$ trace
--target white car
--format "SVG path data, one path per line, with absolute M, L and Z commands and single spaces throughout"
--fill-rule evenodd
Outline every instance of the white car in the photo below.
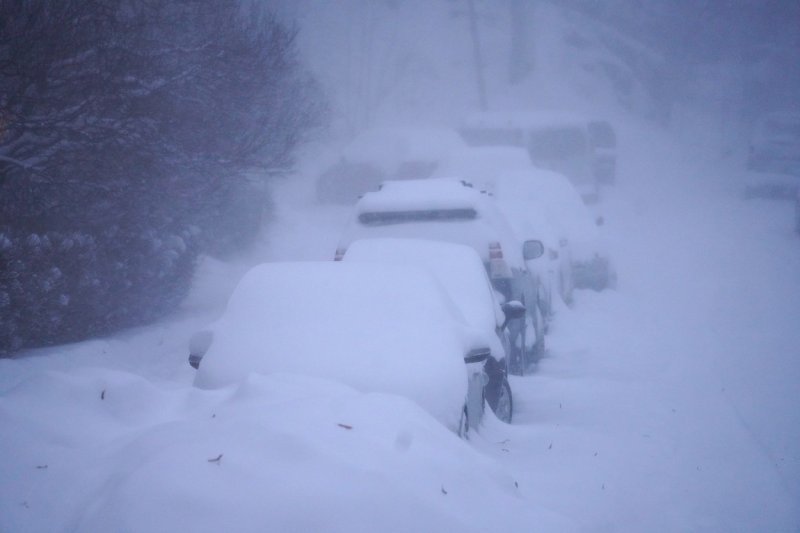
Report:
M 429 270 L 440 283 L 470 326 L 482 332 L 487 344 L 491 349 L 492 355 L 483 367 L 489 379 L 484 389 L 487 402 L 498 418 L 510 424 L 513 414 L 513 401 L 511 388 L 508 382 L 506 366 L 510 358 L 510 342 L 506 327 L 509 320 L 520 317 L 525 311 L 520 302 L 506 302 L 501 309 L 479 256 L 472 248 L 459 244 L 417 239 L 365 239 L 356 241 L 350 245 L 344 257 L 344 261 L 389 263 L 421 267 Z
M 571 302 L 573 288 L 586 288 L 599 290 L 616 286 L 616 276 L 608 246 L 602 232 L 602 217 L 594 218 L 570 181 L 562 174 L 538 168 L 523 160 L 524 149 L 506 146 L 473 147 L 455 153 L 442 168 L 442 172 L 461 172 L 479 188 L 491 193 L 519 235 L 526 239 L 536 239 L 543 242 L 547 252 L 542 258 L 527 262 L 530 268 L 539 272 L 544 280 L 543 286 L 551 295 L 555 288 L 565 302 Z
M 599 290 L 616 287 L 617 278 L 611 257 L 609 246 L 602 232 L 603 218 L 592 215 L 570 182 L 561 174 L 541 169 L 535 169 L 531 181 L 536 189 L 534 193 L 542 200 L 541 206 L 559 237 L 568 243 L 571 265 L 572 287 L 577 288 L 585 288 Z
M 190 343 L 190 364 L 198 369 L 194 385 L 203 388 L 217 388 L 241 382 L 251 373 L 269 374 L 280 373 L 302 374 L 341 382 L 363 392 L 394 393 L 415 401 L 446 426 L 462 435 L 480 423 L 483 412 L 484 361 L 492 354 L 480 332 L 468 326 L 437 281 L 424 269 L 383 264 L 327 262 L 264 263 L 249 271 L 235 288 L 223 317 L 208 329 L 195 335 Z
M 542 187 L 536 183 L 538 170 L 532 164 L 524 148 L 505 146 L 482 146 L 468 148 L 452 153 L 450 158 L 440 166 L 441 175 L 455 175 L 462 176 L 476 187 L 491 193 L 518 235 L 525 239 L 536 239 L 543 243 L 546 251 L 541 257 L 528 261 L 528 267 L 538 275 L 541 281 L 540 305 L 545 318 L 550 319 L 555 313 L 554 295 L 560 295 L 564 303 L 571 303 L 572 287 L 571 253 L 567 239 L 560 235 L 548 217 L 549 209 L 544 205 L 549 197 L 541 195 Z
M 454 130 L 442 128 L 374 128 L 362 132 L 342 149 L 340 159 L 319 176 L 316 183 L 317 200 L 324 203 L 352 204 L 364 193 L 377 190 L 381 183 L 386 180 L 417 179 L 428 178 L 450 151 L 462 148 L 465 144 Z
M 380 191 L 366 194 L 356 205 L 355 216 L 343 234 L 336 252 L 336 258 L 342 258 L 353 241 L 369 238 L 407 238 L 435 240 L 467 245 L 478 253 L 495 290 L 502 294 L 506 301 L 519 300 L 527 309 L 525 317 L 511 324 L 514 352 L 510 366 L 514 372 L 521 373 L 533 365 L 544 352 L 544 322 L 539 312 L 538 299 L 539 295 L 538 280 L 527 267 L 526 261 L 541 256 L 544 250 L 541 242 L 536 240 L 520 241 L 503 214 L 491 197 L 455 179 L 430 179 L 395 182 L 385 182 Z

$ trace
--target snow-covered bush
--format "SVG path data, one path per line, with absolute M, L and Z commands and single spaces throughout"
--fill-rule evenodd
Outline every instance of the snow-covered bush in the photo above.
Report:
M 173 309 L 182 299 L 188 290 L 197 254 L 196 240 L 189 233 L 156 238 L 153 234 L 128 233 L 117 228 L 110 228 L 95 237 L 85 233 L 50 231 L 40 235 L 15 229 L 3 234 L 0 240 L 6 243 L 0 261 L 0 337 L 0 354 L 10 352 L 25 346 L 74 341 L 123 327 L 141 324 L 159 317 Z
M 83 338 L 144 321 L 175 308 L 189 283 L 198 252 L 220 255 L 238 251 L 253 241 L 268 205 L 267 177 L 291 168 L 293 150 L 323 116 L 320 91 L 295 58 L 294 32 L 255 5 L 247 12 L 237 0 L 158 0 L 141 4 L 115 0 L 100 3 L 77 0 L 26 0 L 0 3 L 0 234 L 0 305 L 4 306 L 0 329 L 0 353 L 23 347 Z

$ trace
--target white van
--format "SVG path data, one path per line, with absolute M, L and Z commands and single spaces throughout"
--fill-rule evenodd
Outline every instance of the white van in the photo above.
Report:
M 570 114 L 539 112 L 511 112 L 503 113 L 485 112 L 470 116 L 463 123 L 459 131 L 465 141 L 472 146 L 518 146 L 526 148 L 533 163 L 537 166 L 563 174 L 568 177 L 580 194 L 586 204 L 595 203 L 599 200 L 599 186 L 594 166 L 594 149 L 590 139 L 587 122 L 584 118 Z

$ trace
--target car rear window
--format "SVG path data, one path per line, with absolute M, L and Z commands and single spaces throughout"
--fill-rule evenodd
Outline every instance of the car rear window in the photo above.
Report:
M 464 221 L 473 220 L 477 218 L 477 213 L 475 209 L 469 208 L 462 208 L 460 209 L 447 209 L 425 210 L 371 212 L 360 213 L 358 219 L 362 225 L 373 226 L 400 224 L 417 222 Z
M 462 128 L 460 131 L 463 139 L 471 146 L 522 146 L 522 130 L 514 128 L 490 128 Z
M 580 129 L 566 128 L 554 128 L 543 130 L 536 130 L 531 132 L 529 143 L 529 150 L 534 160 L 564 159 L 579 156 L 583 156 L 587 147 L 587 141 L 583 133 Z

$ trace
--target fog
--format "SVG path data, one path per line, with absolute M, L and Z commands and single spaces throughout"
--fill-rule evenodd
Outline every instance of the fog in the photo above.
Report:
M 709 114 L 718 128 L 731 128 L 730 136 L 749 126 L 758 113 L 795 108 L 800 72 L 797 62 L 799 7 L 792 2 L 700 2 L 640 4 L 623 0 L 598 3 L 578 0 L 563 2 L 435 2 L 315 2 L 311 0 L 278 4 L 287 17 L 297 21 L 300 29 L 299 42 L 310 67 L 329 89 L 337 112 L 335 131 L 348 135 L 368 126 L 413 122 L 457 122 L 468 111 L 511 109 L 587 108 L 595 113 L 614 106 L 667 123 L 679 117 L 684 107 Z
M 141 223 L 159 219 L 141 245 L 125 244 L 121 265 L 152 252 L 155 279 L 186 276 L 188 265 L 173 272 L 159 262 L 189 250 L 196 255 L 184 292 L 153 288 L 158 314 L 44 342 L 46 327 L 35 324 L 24 350 L 8 341 L 11 357 L 0 358 L 0 455 L 11 459 L 0 465 L 0 531 L 304 531 L 794 531 L 800 528 L 800 267 L 797 141 L 789 140 L 800 111 L 800 2 L 579 0 L 268 0 L 243 3 L 242 13 L 274 12 L 278 23 L 295 30 L 289 79 L 267 94 L 246 127 L 266 124 L 277 132 L 246 157 L 270 157 L 251 166 L 227 151 L 206 167 L 202 152 L 215 144 L 178 143 L 204 180 L 161 185 Z M 513 420 L 505 424 L 489 409 L 465 439 L 450 416 L 462 409 L 461 375 L 427 359 L 427 352 L 448 350 L 444 312 L 413 311 L 414 283 L 395 283 L 364 265 L 341 286 L 304 278 L 335 265 L 356 237 L 426 237 L 422 223 L 406 236 L 386 223 L 373 233 L 359 225 L 359 206 L 380 206 L 381 180 L 454 177 L 491 192 L 521 240 L 533 238 L 575 260 L 608 264 L 602 283 L 577 283 L 567 296 L 554 289 L 543 347 L 534 364 L 508 377 L 513 395 Z M 587 165 L 557 162 L 585 141 L 533 133 L 485 147 L 481 136 L 511 139 L 497 123 L 585 128 L 590 121 L 611 125 L 613 150 L 593 140 L 594 166 L 605 155 L 615 158 L 612 176 L 586 182 Z M 10 234 L 10 215 L 0 220 L 0 253 L 23 248 L 14 261 L 70 251 L 57 237 L 94 252 L 91 229 L 46 233 L 47 225 L 33 227 L 51 246 Z M 197 331 L 213 331 L 219 340 L 198 374 L 186 361 Z M 406 200 L 434 219 L 435 200 L 416 192 L 412 181 Z M 15 294 L 0 284 L 0 309 L 11 321 Z M 538 183 L 511 191 L 500 174 Z M 5 149 L 0 128 L 0 164 L 20 166 Z M 173 226 L 180 213 L 196 211 L 204 215 Z M 213 132 L 223 138 L 239 129 L 235 122 Z M 145 277 L 123 279 L 137 291 Z M 386 360 L 370 375 L 378 350 Z M 413 373 L 427 365 L 443 375 Z M 83 205 L 88 211 L 106 197 L 95 197 Z M 281 274 L 259 282 L 258 271 Z M 418 321 L 436 315 L 436 328 Z

